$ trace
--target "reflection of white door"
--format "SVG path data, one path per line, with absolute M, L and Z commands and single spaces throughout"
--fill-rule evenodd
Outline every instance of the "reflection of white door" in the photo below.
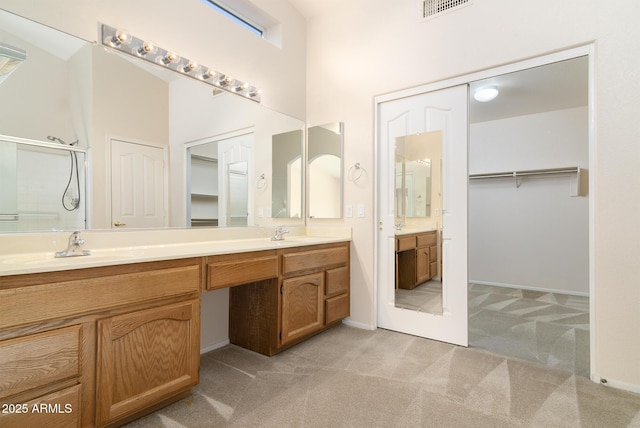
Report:
M 111 140 L 111 213 L 112 227 L 121 228 L 148 228 L 168 226 L 168 220 L 165 214 L 166 210 L 167 192 L 166 148 L 116 140 Z
M 232 174 L 230 174 L 231 170 L 233 164 L 237 164 L 246 163 L 246 169 L 245 179 L 246 183 L 253 183 L 252 172 L 254 135 L 252 130 L 244 130 L 224 136 L 218 141 L 219 177 L 220 189 L 223 194 L 219 202 L 219 226 L 233 226 L 231 207 L 230 206 L 231 197 L 230 192 L 233 186 L 230 182 Z M 246 215 L 242 221 L 243 225 L 253 225 L 253 195 L 252 191 L 253 187 L 248 185 L 243 187 L 242 194 L 235 193 L 234 198 L 236 201 L 243 200 L 242 206 L 246 207 Z
M 467 313 L 467 198 L 468 176 L 467 151 L 468 128 L 467 107 L 467 85 L 396 99 L 389 97 L 387 101 L 379 101 L 377 114 L 379 158 L 378 167 L 378 234 L 377 238 L 378 254 L 377 290 L 379 327 L 466 346 L 468 342 Z M 394 200 L 395 182 L 394 163 L 395 157 L 394 144 L 399 137 L 438 130 L 442 131 L 443 156 L 442 165 L 442 198 L 443 222 L 442 226 L 443 242 L 443 311 L 442 315 L 419 312 L 395 306 L 395 259 Z

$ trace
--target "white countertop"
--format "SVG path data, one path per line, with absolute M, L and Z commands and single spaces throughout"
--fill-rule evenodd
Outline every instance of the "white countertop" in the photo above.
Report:
M 81 236 L 86 241 L 82 248 L 90 250 L 91 254 L 87 256 L 54 258 L 55 251 L 37 251 L 37 244 L 30 243 L 17 246 L 23 251 L 0 254 L 0 283 L 2 276 L 67 270 L 114 265 L 234 253 L 265 250 L 350 241 L 352 231 L 348 228 L 329 228 L 322 233 L 322 228 L 307 229 L 303 228 L 292 228 L 292 235 L 285 235 L 282 241 L 271 241 L 269 228 L 267 233 L 263 230 L 258 233 L 248 233 L 248 231 L 238 231 L 239 239 L 234 239 L 234 234 L 226 230 L 218 233 L 201 231 L 197 239 L 189 239 L 194 237 L 191 228 L 182 241 L 171 234 L 175 231 L 156 231 L 138 232 L 128 235 L 117 232 L 81 232 Z M 126 246 L 113 246 L 114 235 L 120 240 L 135 241 Z M 69 233 L 56 235 L 55 241 L 59 243 L 63 237 L 65 244 Z M 44 243 L 49 244 L 48 234 L 43 234 Z M 64 250 L 67 246 L 58 244 L 57 251 Z M 267 235 L 258 237 L 247 237 L 247 235 Z M 28 238 L 37 243 L 32 234 Z M 20 236 L 14 235 L 14 240 L 19 240 Z M 159 243 L 163 240 L 168 243 Z
M 434 231 L 436 229 L 430 228 L 422 228 L 418 229 L 410 228 L 405 228 L 407 229 L 402 229 L 399 231 L 395 230 L 395 235 L 398 236 L 413 234 L 428 232 Z

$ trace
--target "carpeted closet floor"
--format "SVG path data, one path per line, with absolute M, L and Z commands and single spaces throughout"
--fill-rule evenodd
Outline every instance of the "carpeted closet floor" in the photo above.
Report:
M 640 395 L 608 388 L 566 370 L 553 369 L 540 364 L 494 354 L 478 348 L 465 348 L 380 329 L 370 331 L 340 325 L 270 358 L 230 345 L 203 355 L 201 361 L 200 384 L 194 388 L 192 396 L 130 424 L 130 428 L 155 427 L 486 427 L 640 427 Z
M 549 367 L 568 370 L 589 378 L 590 369 L 589 302 L 588 297 L 491 286 L 475 284 L 470 284 L 468 293 L 469 309 L 469 345 L 487 350 L 500 355 L 515 357 L 543 364 Z

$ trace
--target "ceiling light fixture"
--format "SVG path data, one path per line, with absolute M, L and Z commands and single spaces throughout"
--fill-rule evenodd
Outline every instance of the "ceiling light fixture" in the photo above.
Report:
M 135 37 L 124 31 L 102 24 L 102 42 L 104 46 L 155 64 L 170 70 L 199 80 L 208 84 L 222 89 L 227 92 L 237 94 L 259 103 L 261 102 L 261 91 L 248 83 L 231 77 L 219 71 L 202 66 L 187 58 L 181 58 L 178 54 L 161 48 L 150 42 Z
M 479 102 L 487 102 L 492 100 L 496 98 L 499 93 L 498 89 L 494 86 L 485 87 L 479 88 L 474 92 L 474 99 Z

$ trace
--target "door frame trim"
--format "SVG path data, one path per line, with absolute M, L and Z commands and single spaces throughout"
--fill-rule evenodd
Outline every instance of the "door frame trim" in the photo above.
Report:
M 568 48 L 543 54 L 488 68 L 478 71 L 438 81 L 375 96 L 373 100 L 374 122 L 374 168 L 377 169 L 380 158 L 378 129 L 379 123 L 378 115 L 380 104 L 387 102 L 461 85 L 503 74 L 519 71 L 556 62 L 584 56 L 588 56 L 588 136 L 589 188 L 588 192 L 589 228 L 589 300 L 590 350 L 590 377 L 593 382 L 600 382 L 597 374 L 597 356 L 595 348 L 597 333 L 594 321 L 596 317 L 595 252 L 595 203 L 597 190 L 595 185 L 596 169 L 595 155 L 596 149 L 595 126 L 595 92 L 596 50 L 595 43 L 591 42 L 587 44 Z M 378 175 L 374 173 L 374 202 L 375 218 L 373 224 L 374 246 L 373 298 L 373 313 L 371 329 L 376 329 L 378 324 L 378 291 L 379 281 L 377 268 L 378 264 L 379 242 L 377 231 L 378 227 L 379 201 L 378 194 L 379 190 Z

